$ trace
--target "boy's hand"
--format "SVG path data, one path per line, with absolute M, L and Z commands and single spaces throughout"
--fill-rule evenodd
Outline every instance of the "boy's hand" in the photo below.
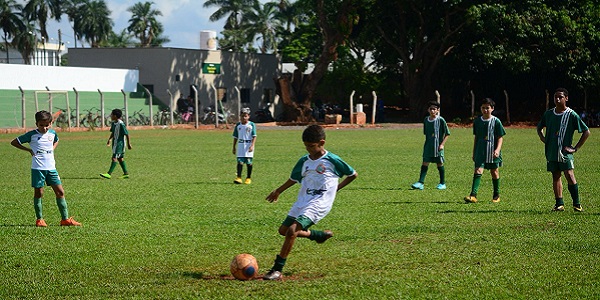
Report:
M 277 202 L 278 198 L 280 194 L 277 190 L 275 190 L 271 192 L 266 198 L 270 203 Z
M 444 145 L 439 145 L 438 151 L 440 151 L 444 149 Z
M 128 142 L 128 149 L 131 150 L 132 148 L 132 147 Z
M 578 150 L 573 147 L 569 146 L 566 146 L 563 148 L 566 153 L 571 154 L 575 153 Z
M 500 156 L 500 152 L 499 150 L 495 150 L 493 153 L 493 157 L 496 158 L 498 158 Z

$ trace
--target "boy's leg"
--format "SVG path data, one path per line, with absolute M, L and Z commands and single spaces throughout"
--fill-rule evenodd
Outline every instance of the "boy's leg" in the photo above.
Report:
M 107 173 L 100 174 L 100 176 L 104 178 L 109 179 L 111 178 L 111 174 L 112 174 L 117 165 L 117 159 L 113 157 L 111 161 L 111 164 Z
M 500 169 L 496 168 L 490 170 L 493 186 L 493 196 L 492 201 L 495 202 L 499 202 L 500 196 L 500 183 L 499 170 Z
M 572 198 L 573 202 L 574 209 L 577 211 L 582 211 L 579 196 L 578 185 L 576 181 L 573 169 L 568 170 L 564 171 L 565 178 L 567 179 L 568 186 L 568 190 Z
M 253 167 L 253 165 L 251 164 L 247 164 L 247 178 L 251 178 Z
M 464 198 L 465 201 L 469 203 L 473 203 L 478 202 L 476 198 L 480 184 L 483 170 L 483 168 L 479 167 L 480 168 L 475 168 L 475 169 L 472 182 L 472 186 L 471 190 L 470 195 Z
M 236 178 L 234 181 L 235 184 L 242 184 L 241 173 L 242 175 L 243 166 L 243 162 L 240 161 L 240 159 L 239 157 L 237 162 L 236 169 Z
M 559 171 L 552 171 L 553 189 L 554 194 L 555 198 L 555 205 L 553 210 L 564 210 L 564 202 L 562 192 L 563 192 L 563 188 L 561 178 L 561 172 Z
M 423 162 L 423 163 L 420 170 L 419 181 L 420 183 L 424 183 L 428 171 L 428 167 L 429 163 Z
M 437 166 L 440 178 L 440 184 L 445 184 L 445 168 L 443 164 L 438 164 Z
M 64 194 L 64 190 L 62 186 L 63 185 L 53 185 L 51 186 L 55 193 L 57 206 L 58 206 L 60 214 L 61 214 L 61 220 L 65 220 L 68 219 L 68 208 L 66 200 Z
M 123 158 L 119 158 L 118 161 L 119 164 L 122 169 L 124 175 L 128 175 L 128 172 L 126 164 Z
M 34 197 L 33 201 L 36 218 L 37 219 L 43 219 L 42 204 L 42 198 L 38 198 Z

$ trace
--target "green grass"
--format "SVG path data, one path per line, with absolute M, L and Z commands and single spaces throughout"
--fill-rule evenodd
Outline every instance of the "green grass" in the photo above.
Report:
M 584 212 L 576 215 L 571 209 L 561 213 L 549 211 L 554 204 L 550 174 L 546 172 L 542 145 L 533 129 L 508 128 L 503 151 L 504 165 L 500 170 L 502 202 L 491 204 L 492 189 L 489 171 L 484 173 L 477 204 L 464 204 L 462 198 L 469 193 L 472 175 L 471 154 L 472 141 L 471 128 L 452 128 L 446 149 L 447 191 L 436 191 L 437 169 L 431 165 L 423 192 L 408 189 L 418 176 L 423 138 L 421 129 L 327 129 L 327 149 L 341 156 L 359 172 L 359 178 L 339 193 L 332 211 L 315 229 L 332 229 L 336 236 L 323 244 L 298 239 L 285 267 L 283 282 L 234 281 L 229 273 L 229 261 L 238 253 L 249 252 L 258 259 L 261 275 L 269 268 L 284 239 L 276 231 L 296 197 L 297 185 L 286 191 L 274 205 L 264 200 L 270 191 L 285 181 L 297 159 L 305 153 L 301 140 L 301 129 L 259 128 L 252 185 L 234 185 L 235 159 L 231 152 L 231 131 L 147 130 L 131 132 L 133 149 L 125 155 L 132 178 L 128 180 L 106 180 L 99 177 L 110 165 L 110 148 L 105 146 L 108 132 L 61 133 L 56 155 L 57 165 L 66 191 L 70 214 L 85 225 L 81 228 L 58 227 L 59 216 L 51 189 L 45 190 L 44 213 L 49 228 L 35 228 L 28 155 L 8 145 L 17 134 L 0 134 L 0 155 L 4 156 L 0 184 L 4 195 L 0 204 L 0 299 L 119 299 L 353 299 L 594 299 L 600 297 L 600 209 L 597 200 L 600 193 L 598 169 L 599 130 L 594 129 L 586 145 L 576 154 L 576 171 Z M 565 203 L 572 201 L 565 187 Z

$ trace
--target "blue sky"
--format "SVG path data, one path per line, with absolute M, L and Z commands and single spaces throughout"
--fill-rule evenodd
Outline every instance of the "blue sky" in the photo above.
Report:
M 209 30 L 216 31 L 218 35 L 222 31 L 224 20 L 213 22 L 209 21 L 209 16 L 218 8 L 213 8 L 207 9 L 203 7 L 204 0 L 154 0 L 153 7 L 163 13 L 158 19 L 164 25 L 164 35 L 169 37 L 171 42 L 164 44 L 165 47 L 185 48 L 198 49 L 200 45 L 200 31 L 205 30 Z M 105 0 L 111 13 L 111 17 L 114 23 L 113 30 L 118 33 L 127 27 L 131 14 L 126 10 L 137 2 L 147 2 L 143 0 Z M 62 35 L 62 40 L 68 48 L 75 47 L 73 31 L 67 17 L 63 15 L 63 19 L 60 23 L 53 20 L 48 22 L 48 32 L 51 42 L 56 42 L 58 39 L 58 29 L 61 29 Z M 80 42 L 77 42 L 78 47 L 81 47 Z

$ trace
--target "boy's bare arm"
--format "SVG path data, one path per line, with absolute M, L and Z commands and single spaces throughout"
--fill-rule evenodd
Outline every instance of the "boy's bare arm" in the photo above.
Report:
M 290 187 L 294 185 L 296 182 L 290 179 L 289 179 L 279 187 L 271 192 L 266 198 L 269 202 L 276 202 L 278 199 L 279 195 Z
M 130 151 L 132 148 L 130 141 L 130 138 L 128 134 L 126 135 L 125 136 L 127 142 L 127 146 Z
M 497 158 L 498 157 L 500 156 L 500 152 L 502 147 L 503 141 L 503 137 L 500 137 L 497 139 L 496 148 L 494 151 L 493 156 Z
M 574 153 L 583 146 L 590 135 L 590 131 L 588 130 L 587 130 L 583 132 L 579 140 L 575 146 L 573 147 L 565 147 L 565 150 L 569 153 Z
M 545 137 L 543 132 L 543 128 L 538 128 L 537 131 L 539 137 L 542 142 L 545 143 Z
M 348 176 L 341 182 L 338 185 L 337 191 L 341 190 L 343 188 L 349 184 L 357 178 L 358 174 L 356 171 L 355 172 L 353 175 L 349 176 Z
M 32 156 L 36 154 L 33 153 L 33 150 L 29 148 L 24 146 L 15 138 L 15 139 L 11 141 L 11 145 L 21 150 L 29 152 Z

